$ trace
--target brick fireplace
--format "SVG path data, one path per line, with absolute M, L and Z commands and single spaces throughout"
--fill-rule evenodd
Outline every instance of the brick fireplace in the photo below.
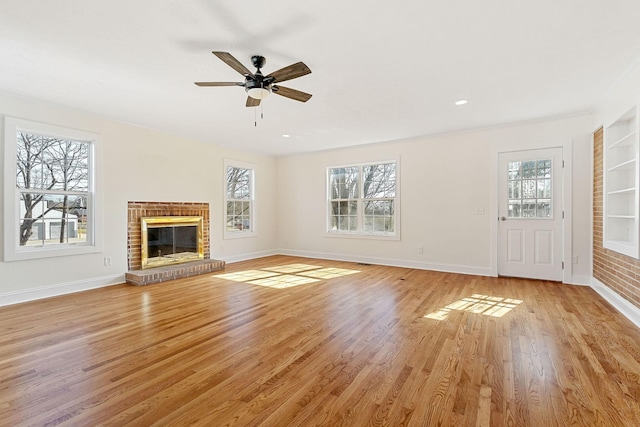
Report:
M 188 202 L 148 202 L 134 201 L 128 203 L 127 259 L 129 272 L 126 274 L 127 282 L 139 285 L 154 283 L 172 279 L 200 274 L 225 267 L 223 261 L 210 260 L 210 216 L 208 203 Z M 202 217 L 203 221 L 202 234 L 204 260 L 191 262 L 175 266 L 161 267 L 142 271 L 142 246 L 141 221 L 143 217 L 164 217 Z

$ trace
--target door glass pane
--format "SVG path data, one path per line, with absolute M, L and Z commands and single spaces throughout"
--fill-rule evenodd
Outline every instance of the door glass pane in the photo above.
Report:
M 551 159 L 542 159 L 538 160 L 508 162 L 507 170 L 507 184 L 508 210 L 507 214 L 509 218 L 552 218 L 552 207 L 551 203 L 552 193 L 552 177 L 551 175 L 552 163 Z
M 521 217 L 521 201 L 519 200 L 509 200 L 508 213 L 509 218 L 517 218 Z

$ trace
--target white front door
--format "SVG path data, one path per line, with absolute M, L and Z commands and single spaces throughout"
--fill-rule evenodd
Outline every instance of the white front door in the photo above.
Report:
M 509 276 L 559 281 L 563 279 L 563 262 L 562 147 L 522 151 L 499 153 L 498 184 L 499 207 L 498 212 L 498 275 Z

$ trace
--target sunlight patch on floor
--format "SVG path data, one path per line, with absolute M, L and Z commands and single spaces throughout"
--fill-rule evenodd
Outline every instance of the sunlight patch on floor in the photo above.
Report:
M 324 268 L 312 271 L 308 271 L 304 272 L 304 275 L 321 279 L 325 279 L 325 280 L 344 276 L 358 273 L 361 271 L 355 270 L 346 269 L 338 268 Z
M 318 266 L 306 264 L 290 264 L 288 265 L 269 267 L 263 268 L 263 270 L 276 272 L 279 273 L 299 273 L 305 271 L 317 269 L 321 268 L 321 266 Z
M 214 277 L 230 280 L 238 282 L 248 282 L 253 280 L 276 276 L 278 275 L 277 273 L 269 272 L 258 270 L 246 270 L 243 271 L 232 273 L 215 275 Z
M 281 289 L 302 285 L 320 282 L 326 280 L 337 278 L 361 272 L 359 270 L 355 270 L 340 268 L 327 267 L 305 264 L 290 264 L 280 266 L 268 267 L 258 270 L 249 270 L 215 275 L 213 277 L 255 285 Z
M 282 289 L 311 283 L 319 282 L 320 280 L 311 278 L 294 275 L 280 275 L 274 277 L 262 279 L 255 280 L 247 283 L 255 285 L 264 286 L 278 289 Z
M 470 297 L 465 297 L 444 307 L 424 316 L 424 318 L 439 320 L 445 320 L 452 311 L 461 311 L 490 316 L 495 317 L 502 317 L 523 302 L 522 300 L 508 298 L 496 297 L 478 294 L 475 294 Z

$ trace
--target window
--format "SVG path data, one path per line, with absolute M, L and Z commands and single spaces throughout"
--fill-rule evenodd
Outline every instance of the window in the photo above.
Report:
M 252 166 L 226 162 L 225 166 L 226 176 L 225 205 L 226 205 L 225 224 L 225 238 L 255 236 L 254 209 L 254 172 Z
M 365 235 L 395 238 L 399 237 L 399 229 L 397 221 L 398 193 L 397 162 L 382 162 L 380 163 L 328 168 L 328 230 L 329 234 L 350 235 Z
M 95 239 L 94 154 L 97 135 L 18 119 L 6 118 L 5 125 L 5 188 L 5 260 L 29 259 L 92 252 L 96 252 Z
M 508 162 L 508 218 L 551 218 L 552 214 L 551 197 L 552 180 L 551 173 L 552 160 L 549 159 Z

